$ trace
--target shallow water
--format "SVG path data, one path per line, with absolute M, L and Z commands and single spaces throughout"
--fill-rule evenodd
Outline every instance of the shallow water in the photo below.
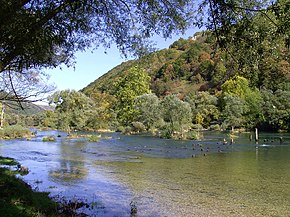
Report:
M 65 133 L 54 131 L 45 132 L 38 132 L 37 137 L 30 141 L 20 140 L 2 141 L 0 147 L 0 154 L 14 158 L 30 169 L 30 173 L 22 178 L 39 191 L 50 191 L 52 196 L 63 197 L 67 199 L 81 199 L 94 205 L 88 209 L 81 209 L 91 216 L 130 216 L 130 202 L 134 201 L 138 210 L 138 216 L 290 216 L 290 134 L 261 134 L 258 146 L 249 140 L 249 134 L 242 134 L 235 138 L 234 144 L 223 144 L 223 138 L 229 138 L 226 134 L 205 132 L 203 141 L 182 141 L 166 140 L 145 136 L 124 136 L 117 133 L 104 133 L 101 140 L 96 143 L 81 139 L 65 139 Z M 54 142 L 42 142 L 42 137 L 48 135 L 59 135 L 63 135 Z M 282 135 L 283 143 L 278 140 Z

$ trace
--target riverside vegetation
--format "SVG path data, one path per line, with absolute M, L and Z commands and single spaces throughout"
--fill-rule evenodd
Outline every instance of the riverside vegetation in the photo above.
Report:
M 235 43 L 228 45 L 227 50 L 213 47 L 216 42 L 211 32 L 197 32 L 191 39 L 180 39 L 172 44 L 168 49 L 157 51 L 137 60 L 128 61 L 114 68 L 80 91 L 66 90 L 56 92 L 48 98 L 53 109 L 47 110 L 29 115 L 10 115 L 7 111 L 6 123 L 63 130 L 69 132 L 77 130 L 90 131 L 105 130 L 121 131 L 128 134 L 134 133 L 147 132 L 166 138 L 185 139 L 197 139 L 201 129 L 218 130 L 233 130 L 237 129 L 250 130 L 257 128 L 266 131 L 290 131 L 290 79 L 289 48 L 282 40 L 284 36 L 273 38 L 269 35 L 259 36 L 263 43 L 255 44 L 262 53 L 258 55 L 246 49 L 247 44 Z M 257 28 L 276 28 L 270 25 L 265 27 L 265 22 L 269 22 L 262 15 L 257 15 L 251 24 Z M 250 40 L 252 36 L 242 35 L 245 40 Z M 256 63 L 249 61 L 254 58 Z M 231 56 L 235 53 L 235 57 Z
M 17 168 L 18 163 L 10 158 L 0 157 L 0 194 L 1 201 L 0 206 L 0 213 L 4 214 L 8 217 L 17 216 L 37 216 L 41 215 L 50 216 L 58 216 L 57 208 L 57 204 L 48 197 L 48 193 L 35 192 L 25 183 L 19 179 L 14 176 L 22 172 L 20 171 L 6 169 L 3 165 L 15 166 Z

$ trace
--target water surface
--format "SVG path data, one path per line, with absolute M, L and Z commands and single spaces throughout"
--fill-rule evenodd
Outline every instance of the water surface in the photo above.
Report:
M 90 142 L 85 139 L 65 139 L 65 133 L 54 131 L 45 132 L 38 132 L 37 137 L 30 141 L 20 140 L 2 141 L 0 147 L 0 154 L 15 158 L 30 169 L 30 173 L 22 178 L 37 190 L 51 192 L 52 197 L 71 199 L 81 199 L 94 205 L 89 209 L 80 210 L 92 216 L 130 216 L 130 202 L 137 204 L 138 216 L 290 216 L 290 134 L 261 134 L 258 146 L 249 140 L 249 134 L 241 134 L 236 137 L 233 144 L 223 144 L 223 138 L 228 138 L 227 134 L 213 133 L 204 133 L 203 141 L 183 141 L 165 140 L 148 136 L 126 136 L 115 133 L 103 133 L 100 142 Z M 46 135 L 60 135 L 55 142 L 42 142 L 42 137 Z M 279 137 L 283 137 L 284 142 L 280 143 Z

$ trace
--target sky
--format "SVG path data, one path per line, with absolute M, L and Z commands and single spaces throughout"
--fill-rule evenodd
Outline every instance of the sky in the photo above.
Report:
M 73 89 L 77 91 L 85 87 L 92 82 L 116 66 L 122 63 L 127 61 L 129 59 L 122 58 L 120 53 L 115 46 L 111 48 L 106 50 L 106 54 L 104 48 L 100 47 L 92 53 L 91 51 L 81 52 L 76 52 L 76 63 L 74 68 L 72 67 L 68 68 L 65 66 L 61 66 L 61 70 L 59 67 L 54 69 L 46 70 L 46 73 L 50 76 L 49 83 L 54 84 L 58 90 Z M 152 39 L 155 42 L 157 50 L 158 49 L 168 48 L 172 43 L 180 38 L 187 38 L 194 35 L 194 33 L 198 31 L 197 29 L 191 29 L 186 31 L 184 35 L 175 35 L 171 38 L 166 40 L 163 38 L 157 36 Z

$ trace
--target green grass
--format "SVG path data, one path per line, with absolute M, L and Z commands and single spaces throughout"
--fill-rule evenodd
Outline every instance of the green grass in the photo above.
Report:
M 18 163 L 12 158 L 4 157 L 0 156 L 0 165 L 7 165 L 11 166 L 18 165 Z
M 5 168 L 0 168 L 0 213 L 5 215 L 6 217 L 10 217 L 20 216 L 24 217 L 33 216 L 58 216 L 57 211 L 57 203 L 52 201 L 48 196 L 48 193 L 38 192 L 34 192 L 31 187 L 16 177 L 17 171 L 12 171 Z M 0 157 L 0 165 L 18 165 L 17 162 L 10 158 Z

